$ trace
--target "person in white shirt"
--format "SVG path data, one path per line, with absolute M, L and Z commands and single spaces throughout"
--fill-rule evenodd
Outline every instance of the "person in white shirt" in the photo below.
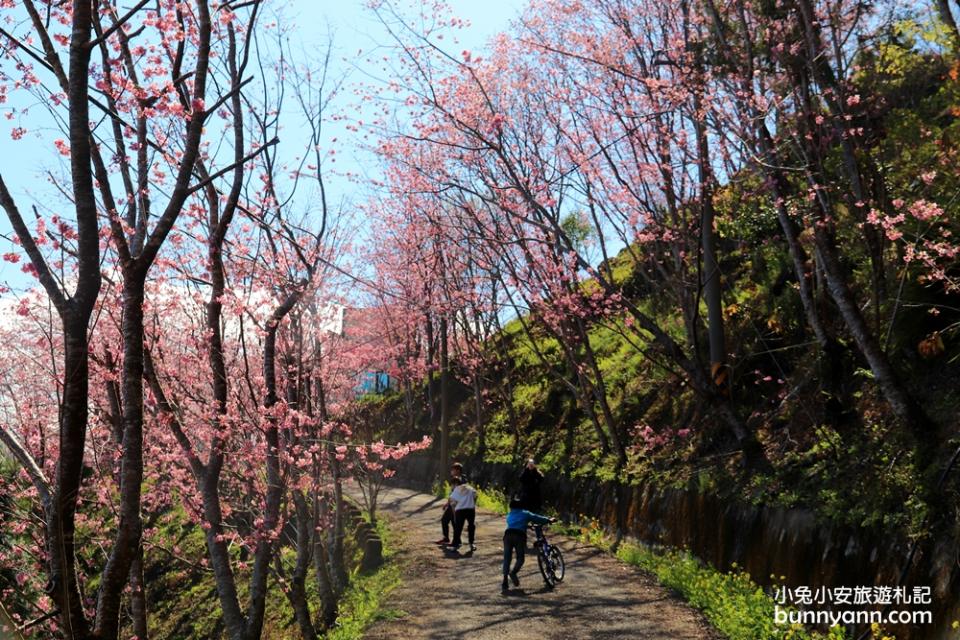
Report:
M 458 478 L 453 480 L 454 486 L 450 494 L 448 501 L 454 509 L 454 535 L 451 548 L 458 549 L 462 544 L 461 538 L 464 524 L 467 523 L 468 539 L 470 551 L 475 551 L 475 511 L 477 494 L 476 490 L 462 479 Z
M 454 512 L 449 500 L 443 503 L 441 523 L 443 537 L 435 542 L 437 544 L 443 546 L 450 544 L 449 527 L 453 524 L 454 518 Z M 465 480 L 463 473 L 463 465 L 459 462 L 454 462 L 451 466 L 450 471 L 451 485 L 455 486 L 454 479 Z

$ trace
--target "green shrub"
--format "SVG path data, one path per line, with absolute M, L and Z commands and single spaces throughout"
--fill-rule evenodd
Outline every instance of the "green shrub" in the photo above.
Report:
M 774 600 L 764 589 L 756 584 L 747 572 L 738 570 L 735 564 L 730 572 L 724 573 L 706 565 L 690 553 L 676 550 L 660 551 L 633 544 L 624 544 L 617 551 L 617 558 L 650 572 L 664 585 L 676 590 L 693 606 L 703 611 L 705 615 L 718 629 L 732 640 L 829 638 L 840 639 L 847 637 L 841 627 L 834 627 L 825 635 L 807 630 L 801 625 L 780 625 L 774 622 Z
M 482 489 L 478 487 L 477 492 L 477 507 L 493 511 L 501 515 L 505 515 L 509 509 L 509 499 L 503 491 L 493 488 Z
M 349 586 L 340 601 L 336 625 L 323 636 L 328 640 L 359 640 L 370 625 L 379 620 L 388 620 L 402 617 L 405 613 L 395 609 L 385 608 L 385 601 L 389 594 L 401 584 L 401 570 L 399 564 L 395 561 L 396 547 L 391 531 L 382 518 L 375 525 L 383 544 L 385 563 L 373 574 L 363 574 L 357 569 L 352 572 Z
M 847 637 L 842 627 L 834 627 L 826 635 L 807 629 L 801 625 L 777 625 L 774 619 L 774 599 L 746 573 L 734 564 L 731 572 L 722 572 L 704 563 L 687 551 L 649 547 L 641 544 L 627 543 L 614 546 L 610 537 L 595 520 L 586 526 L 556 525 L 555 530 L 612 553 L 622 561 L 650 573 L 663 585 L 673 590 L 702 612 L 719 631 L 732 640 L 840 640 Z

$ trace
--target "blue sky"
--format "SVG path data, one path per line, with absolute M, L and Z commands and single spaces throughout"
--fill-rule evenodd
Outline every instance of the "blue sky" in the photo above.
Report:
M 365 55 L 357 56 L 358 49 L 368 53 L 379 46 L 388 46 L 393 42 L 375 16 L 367 9 L 365 0 L 342 0 L 338 2 L 326 0 L 272 0 L 265 5 L 280 10 L 287 24 L 294 24 L 289 33 L 294 51 L 302 50 L 309 55 L 321 55 L 332 33 L 334 50 L 332 61 L 334 74 L 346 74 L 348 83 L 367 80 L 367 72 L 380 76 L 378 69 L 370 68 Z M 35 115 L 43 109 L 34 107 L 28 134 L 14 143 L 9 133 L 19 122 L 0 117 L 0 173 L 18 202 L 22 213 L 29 215 L 31 202 L 66 204 L 45 178 L 48 171 L 65 174 L 63 161 L 50 143 L 57 136 L 55 122 L 38 123 Z M 450 47 L 479 51 L 490 37 L 508 27 L 511 20 L 518 16 L 525 4 L 525 0 L 448 0 L 455 14 L 469 21 L 470 26 L 460 31 L 459 42 Z M 366 154 L 347 131 L 331 123 L 327 129 L 328 138 L 336 137 L 337 158 L 336 173 L 326 173 L 332 202 L 348 204 L 363 197 L 360 186 L 344 177 L 343 173 L 376 174 L 375 160 Z M 0 283 L 17 290 L 32 286 L 34 281 L 22 273 L 19 266 L 0 260 Z M 300 138 L 297 121 L 284 122 L 280 141 Z M 15 91 L 8 104 L 0 106 L 0 115 L 9 108 L 31 106 Z M 350 90 L 341 92 L 340 103 L 333 105 L 333 109 L 350 109 L 354 100 Z M 5 215 L 0 212 L 0 234 L 9 235 L 10 229 Z M 12 250 L 12 244 L 0 237 L 0 254 Z

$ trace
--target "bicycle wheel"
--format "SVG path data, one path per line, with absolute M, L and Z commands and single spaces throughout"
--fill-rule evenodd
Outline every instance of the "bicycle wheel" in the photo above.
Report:
M 540 572 L 544 579 L 545 583 L 548 588 L 552 588 L 555 583 L 553 576 L 553 572 L 550 566 L 550 561 L 544 552 L 543 545 L 537 545 L 537 559 Z
M 565 576 L 565 564 L 562 554 L 558 548 L 552 545 L 547 556 L 554 584 L 562 582 Z

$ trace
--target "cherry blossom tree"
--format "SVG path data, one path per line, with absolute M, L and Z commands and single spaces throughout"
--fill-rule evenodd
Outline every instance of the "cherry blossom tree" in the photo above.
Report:
M 38 65 L 55 88 L 53 99 L 44 101 L 55 120 L 68 123 L 69 141 L 54 140 L 57 151 L 70 157 L 72 192 L 67 194 L 76 211 L 75 239 L 68 236 L 67 253 L 76 257 L 76 270 L 66 276 L 78 282 L 71 296 L 57 276 L 25 224 L 7 187 L 1 187 L 2 203 L 33 268 L 60 315 L 65 337 L 65 394 L 61 403 L 60 459 L 50 501 L 48 530 L 51 588 L 66 633 L 71 637 L 116 638 L 120 631 L 120 598 L 139 553 L 142 528 L 140 509 L 143 474 L 143 311 L 145 283 L 150 270 L 190 195 L 204 186 L 204 177 L 195 177 L 208 117 L 239 92 L 245 46 L 237 44 L 236 16 L 226 4 L 212 14 L 207 2 L 185 5 L 169 1 L 149 9 L 144 1 L 127 10 L 115 5 L 79 1 L 47 7 L 43 16 L 33 1 L 24 3 L 23 33 L 5 34 L 10 43 L 9 53 L 30 78 L 17 84 L 27 91 L 47 92 L 46 85 L 32 70 Z M 123 426 L 119 445 L 122 452 L 118 501 L 119 516 L 110 553 L 102 573 L 94 617 L 89 619 L 77 575 L 73 532 L 80 477 L 86 449 L 88 370 L 87 330 L 100 286 L 100 218 L 106 218 L 123 285 L 123 347 L 120 398 Z M 209 77 L 225 71 L 210 63 L 214 55 L 232 65 L 225 95 L 208 94 Z M 250 3 L 245 11 L 250 22 L 238 30 L 249 33 L 258 3 Z M 151 213 L 151 201 L 164 195 L 166 202 L 158 216 Z M 91 105 L 104 117 L 91 128 Z M 42 55 L 33 48 L 33 38 L 39 40 Z
M 753 463 L 763 457 L 755 439 L 724 393 L 725 360 L 716 257 L 711 255 L 713 169 L 703 104 L 703 73 L 686 45 L 694 38 L 683 7 L 629 8 L 627 15 L 605 15 L 603 4 L 595 10 L 559 3 L 547 7 L 565 15 L 551 24 L 571 24 L 571 35 L 528 44 L 504 37 L 494 43 L 489 60 L 447 54 L 439 43 L 448 22 L 428 19 L 425 30 L 414 29 L 396 9 L 381 4 L 381 14 L 400 42 L 396 74 L 405 80 L 411 107 L 411 127 L 385 140 L 380 151 L 410 176 L 413 193 L 430 193 L 460 217 L 445 222 L 444 229 L 461 229 L 488 245 L 506 277 L 505 288 L 552 333 L 564 350 L 577 382 L 571 382 L 587 413 L 597 411 L 597 433 L 624 462 L 626 430 L 611 414 L 601 372 L 586 336 L 585 318 L 622 309 L 640 340 L 683 371 L 695 390 L 714 405 Z M 584 218 L 605 252 L 605 239 L 616 233 L 628 248 L 641 238 L 660 238 L 673 257 L 687 335 L 685 349 L 646 312 L 623 298 L 608 273 L 598 269 L 564 224 L 574 206 L 589 212 Z M 703 365 L 699 347 L 699 301 L 706 290 L 710 321 L 713 365 Z M 607 103 L 611 91 L 627 92 L 626 114 Z M 582 87 L 577 78 L 611 77 L 609 85 Z M 588 73 L 561 75 L 571 59 L 586 66 Z M 601 287 L 584 296 L 583 279 L 591 278 Z M 565 51 L 570 42 L 595 47 L 584 51 Z M 527 29 L 545 39 L 535 23 Z M 658 220 L 668 225 L 659 233 Z

